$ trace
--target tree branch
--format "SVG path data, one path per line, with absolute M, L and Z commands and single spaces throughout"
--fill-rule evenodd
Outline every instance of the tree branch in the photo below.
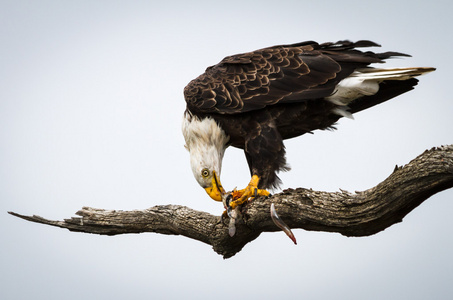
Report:
M 429 149 L 403 167 L 397 167 L 389 177 L 376 186 L 365 191 L 352 193 L 346 191 L 336 192 L 315 191 L 303 188 L 289 189 L 267 198 L 261 197 L 245 205 L 242 209 L 242 221 L 237 226 L 236 234 L 231 238 L 228 233 L 228 220 L 221 221 L 220 217 L 183 206 L 173 205 L 161 205 L 143 210 L 124 211 L 118 210 L 107 210 L 84 207 L 76 213 L 79 217 L 57 221 L 48 220 L 38 216 L 26 216 L 11 212 L 10 214 L 30 221 L 68 229 L 72 231 L 109 235 L 132 233 L 151 232 L 174 235 L 182 235 L 211 245 L 216 252 L 228 258 L 234 255 L 263 232 L 270 232 L 280 230 L 272 221 L 269 211 L 270 206 L 273 202 L 279 215 L 289 227 L 320 231 L 335 232 L 348 236 L 367 236 L 377 233 L 402 220 L 407 214 L 435 193 L 453 187 L 453 145 Z

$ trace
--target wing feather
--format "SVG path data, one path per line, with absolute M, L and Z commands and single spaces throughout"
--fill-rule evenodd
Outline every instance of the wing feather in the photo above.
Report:
M 338 41 L 340 42 L 319 44 L 315 42 L 304 42 L 296 44 L 276 46 L 241 54 L 226 57 L 218 64 L 207 68 L 205 72 L 187 85 L 184 91 L 188 109 L 194 112 L 207 113 L 233 114 L 255 110 L 279 103 L 291 103 L 326 97 L 332 94 L 337 83 L 357 69 L 393 56 L 406 56 L 405 54 L 394 52 L 377 53 L 371 52 L 363 52 L 355 48 L 363 47 L 380 46 L 370 41 L 359 41 L 354 43 L 347 41 Z

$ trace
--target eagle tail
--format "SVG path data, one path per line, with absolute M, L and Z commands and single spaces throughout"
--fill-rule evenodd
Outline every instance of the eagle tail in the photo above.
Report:
M 338 83 L 333 94 L 325 99 L 338 106 L 331 111 L 335 114 L 345 117 L 352 118 L 353 113 L 363 110 L 388 100 L 401 94 L 413 89 L 418 81 L 415 77 L 434 71 L 436 68 L 424 67 L 418 67 L 414 68 L 399 68 L 389 69 L 367 68 L 358 69 L 349 76 Z
M 357 77 L 363 80 L 375 80 L 379 81 L 392 80 L 405 80 L 425 74 L 431 72 L 435 70 L 435 68 L 429 67 L 416 67 L 412 68 L 396 68 L 390 69 L 368 68 L 364 68 L 356 70 L 350 77 Z

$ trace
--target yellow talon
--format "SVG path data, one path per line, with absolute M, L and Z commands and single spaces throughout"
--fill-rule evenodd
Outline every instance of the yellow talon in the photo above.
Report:
M 262 189 L 258 189 L 257 185 L 258 187 L 259 178 L 257 175 L 253 175 L 251 180 L 247 187 L 245 189 L 241 190 L 236 190 L 232 192 L 232 195 L 234 200 L 230 202 L 229 206 L 233 209 L 235 208 L 239 205 L 241 205 L 246 202 L 249 198 L 253 197 L 262 196 L 267 196 L 271 194 L 267 191 Z

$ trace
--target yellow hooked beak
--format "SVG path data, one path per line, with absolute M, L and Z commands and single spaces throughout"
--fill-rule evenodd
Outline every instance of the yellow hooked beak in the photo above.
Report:
M 207 193 L 213 200 L 218 201 L 222 201 L 222 195 L 225 194 L 225 190 L 223 188 L 217 175 L 215 171 L 213 171 L 212 182 L 212 186 L 210 187 L 205 188 L 205 189 Z

